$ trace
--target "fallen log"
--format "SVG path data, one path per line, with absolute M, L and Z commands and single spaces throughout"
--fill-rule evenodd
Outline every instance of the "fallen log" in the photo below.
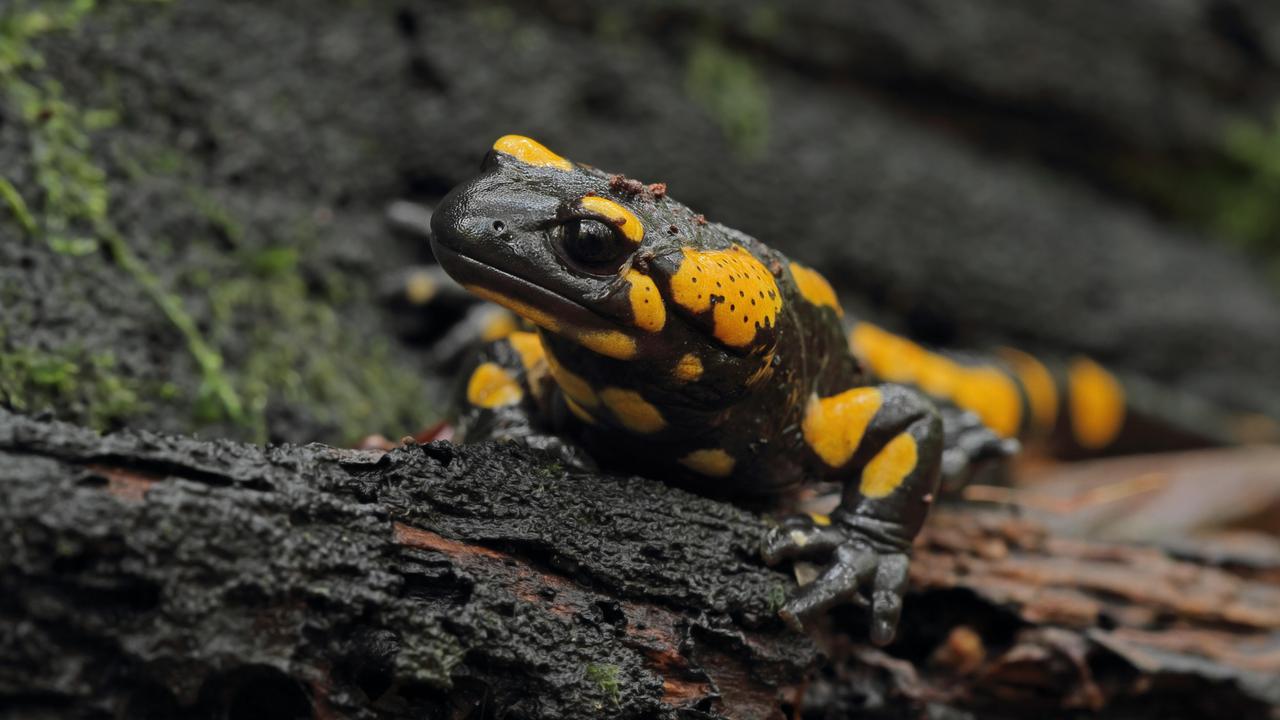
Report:
M 517 446 L 407 445 L 385 453 L 314 445 L 269 447 L 133 432 L 110 435 L 0 412 L 0 716 L 573 718 L 578 717 L 674 718 L 885 717 L 1037 717 L 1049 710 L 1091 712 L 1110 717 L 1206 716 L 1269 717 L 1280 700 L 1280 573 L 1243 573 L 1147 548 L 1064 539 L 1008 512 L 959 508 L 940 511 L 919 545 L 900 639 L 884 651 L 865 645 L 859 608 L 841 609 L 810 639 L 788 631 L 773 613 L 794 583 L 788 574 L 761 566 L 754 550 L 766 521 L 753 513 L 643 479 L 584 475 Z

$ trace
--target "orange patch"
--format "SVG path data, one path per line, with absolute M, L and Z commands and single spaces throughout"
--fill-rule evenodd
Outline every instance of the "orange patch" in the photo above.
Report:
M 666 423 L 657 408 L 644 399 L 638 392 L 612 387 L 603 389 L 599 394 L 600 399 L 612 412 L 622 426 L 633 432 L 644 434 L 651 434 L 659 431 L 666 427 Z
M 629 240 L 634 243 L 639 244 L 644 237 L 644 229 L 642 223 L 636 215 L 620 204 L 610 199 L 592 195 L 587 195 L 580 200 L 581 207 L 586 211 L 604 218 L 613 225 Z
M 549 331 L 556 332 L 560 329 L 560 323 L 558 319 L 548 313 L 522 301 L 499 292 L 477 285 L 464 285 L 465 289 L 481 298 L 503 306 L 532 323 Z
M 810 399 L 802 423 L 802 431 L 806 442 L 829 467 L 840 467 L 848 462 L 861 442 L 868 426 L 883 402 L 882 394 L 876 388 L 864 387 L 852 389 L 832 397 L 820 399 L 815 395 Z
M 493 146 L 494 150 L 510 155 L 523 162 L 530 165 L 555 168 L 562 170 L 573 170 L 573 165 L 568 160 L 551 151 L 543 145 L 528 137 L 517 135 L 505 135 L 497 140 Z
M 933 353 L 905 338 L 893 334 L 871 324 L 863 322 L 856 325 L 850 336 L 850 348 L 875 376 L 885 381 L 914 385 L 931 396 L 952 401 L 961 407 L 978 415 L 991 429 L 1004 437 L 1016 436 L 1022 423 L 1022 400 L 1015 382 L 998 369 L 987 366 L 966 366 L 938 353 Z
M 809 302 L 818 306 L 831 307 L 839 316 L 844 314 L 834 290 L 827 280 L 819 273 L 797 263 L 791 262 L 790 267 L 791 273 L 802 296 Z
M 584 379 L 565 368 L 550 351 L 546 351 L 545 355 L 552 377 L 564 393 L 566 397 L 575 401 L 580 405 L 589 408 L 593 408 L 599 405 L 599 397 L 589 383 Z
M 1010 364 L 1026 392 L 1032 416 L 1038 428 L 1046 432 L 1053 429 L 1056 423 L 1059 407 L 1059 401 L 1057 385 L 1049 370 L 1033 355 L 1008 347 L 1000 349 L 999 353 Z
M 633 313 L 633 322 L 639 328 L 649 332 L 658 332 L 664 328 L 666 320 L 666 310 L 664 302 L 651 278 L 634 269 L 629 269 L 626 274 L 626 278 L 630 285 L 628 297 Z
M 479 365 L 470 377 L 467 388 L 467 399 L 473 405 L 489 409 L 516 404 L 523 398 L 523 392 L 513 377 L 501 366 L 492 362 L 486 362 Z
M 578 334 L 575 339 L 580 344 L 596 353 L 621 360 L 629 360 L 635 356 L 637 348 L 635 339 L 623 333 L 616 331 L 587 331 Z
M 699 357 L 692 353 L 686 353 L 679 360 L 674 370 L 674 374 L 676 378 L 684 382 L 690 382 L 698 380 L 702 375 L 704 371 L 703 365 Z
M 721 448 L 696 450 L 679 459 L 680 464 L 700 474 L 711 477 L 727 477 L 731 474 L 736 463 L 735 459 Z
M 918 461 L 918 447 L 914 437 L 903 432 L 887 443 L 865 467 L 862 472 L 859 490 L 864 497 L 875 499 L 886 497 L 896 490 L 910 473 L 915 469 Z
M 1124 390 L 1116 378 L 1099 365 L 1088 358 L 1078 357 L 1072 360 L 1068 369 L 1068 399 L 1072 432 L 1077 442 L 1083 448 L 1096 450 L 1105 447 L 1114 441 L 1123 427 L 1126 413 Z
M 727 250 L 702 251 L 682 247 L 683 260 L 671 280 L 672 300 L 691 313 L 702 313 L 712 308 L 713 334 L 720 342 L 732 347 L 746 347 L 755 339 L 758 328 L 774 325 L 782 304 L 781 296 L 773 276 L 761 262 L 740 246 L 736 245 Z

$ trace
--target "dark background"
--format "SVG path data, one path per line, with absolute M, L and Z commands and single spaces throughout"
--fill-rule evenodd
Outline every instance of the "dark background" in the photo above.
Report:
M 669 185 L 672 195 L 715 219 L 753 234 L 826 271 L 851 306 L 931 341 L 967 345 L 1009 341 L 1039 352 L 1085 351 L 1112 365 L 1231 405 L 1280 413 L 1280 6 L 1268 0 L 1022 2 L 1018 0 L 863 0 L 859 2 L 501 2 L 4 0 L 0 22 L 0 403 L 25 412 L 46 411 L 99 428 L 130 426 L 249 439 L 348 442 L 372 431 L 399 437 L 440 417 L 445 383 L 428 367 L 426 344 L 403 341 L 404 322 L 379 301 L 379 284 L 396 268 L 430 259 L 423 239 L 392 232 L 384 217 L 387 204 L 402 197 L 430 204 L 473 171 L 496 136 L 530 134 L 571 159 Z

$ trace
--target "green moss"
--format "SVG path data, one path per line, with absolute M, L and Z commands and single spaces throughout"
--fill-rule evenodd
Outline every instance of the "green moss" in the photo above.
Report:
M 223 237 L 237 247 L 243 245 L 244 233 L 242 225 L 219 203 L 202 188 L 190 186 L 186 189 L 187 199 L 218 231 Z
M 25 347 L 0 352 L 0 404 L 25 413 L 52 410 L 82 416 L 90 426 L 102 430 L 140 411 L 140 383 L 120 376 L 116 371 L 116 358 L 110 353 L 90 354 L 79 348 L 64 348 L 54 353 Z
M 24 228 L 59 254 L 83 256 L 105 249 L 113 261 L 137 282 L 184 338 L 203 376 L 197 402 L 235 421 L 242 415 L 241 401 L 222 370 L 222 358 L 205 341 L 180 298 L 166 289 L 156 274 L 143 263 L 110 221 L 106 172 L 93 160 L 91 133 L 113 126 L 119 118 L 113 109 L 79 109 L 64 97 L 62 84 L 40 73 L 46 64 L 33 41 L 52 32 L 72 32 L 95 7 L 94 0 L 17 0 L 0 14 L 0 96 L 17 108 L 31 139 L 31 159 L 40 200 L 34 211 L 28 210 Z M 28 207 L 16 190 L 3 193 L 11 208 Z
M 0 175 L 0 199 L 6 202 L 15 218 L 24 231 L 30 235 L 34 235 L 37 231 L 36 223 L 27 206 L 24 199 L 14 186 L 5 178 Z
M 1248 251 L 1267 259 L 1274 279 L 1280 284 L 1280 110 L 1276 110 L 1270 126 L 1253 123 L 1239 123 L 1231 127 L 1225 140 L 1225 148 L 1228 156 L 1242 167 L 1244 171 L 1219 194 L 1214 221 L 1218 230 L 1229 238 L 1233 238 Z
M 199 385 L 192 392 L 168 380 L 143 384 L 120 376 L 110 355 L 93 356 L 78 348 L 0 348 L 0 401 L 28 412 L 48 408 L 101 427 L 116 423 L 144 408 L 139 396 L 166 403 L 190 403 L 195 424 L 232 422 L 260 440 L 267 440 L 267 418 L 272 406 L 284 403 L 310 416 L 308 424 L 328 425 L 345 440 L 371 433 L 404 434 L 432 420 L 421 411 L 427 391 L 413 370 L 395 364 L 389 342 L 367 342 L 368 329 L 344 327 L 334 307 L 346 301 L 363 302 L 365 287 L 352 288 L 339 270 L 298 267 L 320 231 L 308 218 L 302 218 L 276 243 L 262 248 L 237 216 L 201 185 L 198 170 L 184 155 L 161 143 L 118 136 L 109 147 L 95 147 L 95 134 L 120 122 L 114 108 L 79 108 L 47 72 L 35 40 L 52 32 L 73 32 L 95 4 L 88 0 L 19 0 L 0 9 L 0 101 L 15 109 L 30 139 L 30 168 L 11 181 L 0 177 L 0 213 L 12 214 L 27 235 L 58 253 L 100 263 L 105 255 L 135 283 L 178 331 L 199 372 Z M 167 283 L 143 260 L 144 254 L 113 224 L 107 171 L 99 155 L 120 173 L 139 182 L 163 175 L 175 180 L 193 215 L 207 220 L 207 235 L 180 239 L 207 259 Z M 197 320 L 175 289 L 208 297 L 210 314 Z M 163 243 L 178 241 L 158 236 L 146 246 L 146 257 L 162 256 Z
M 694 43 L 686 64 L 685 81 L 686 93 L 712 116 L 730 144 L 741 157 L 748 159 L 761 157 L 767 148 L 770 122 L 768 89 L 763 79 L 747 57 L 729 50 L 712 35 L 703 33 Z
M 1231 125 L 1223 138 L 1222 156 L 1215 160 L 1186 165 L 1153 162 L 1149 159 L 1120 165 L 1117 170 L 1125 182 L 1179 219 L 1214 234 L 1258 259 L 1275 285 L 1280 287 L 1280 113 L 1279 109 L 1270 123 L 1240 122 Z
M 620 705 L 620 668 L 613 664 L 597 664 L 593 663 L 586 666 L 585 673 L 585 678 L 597 686 L 615 708 Z
M 393 362 L 388 341 L 366 342 L 342 324 L 330 297 L 314 297 L 296 264 L 298 251 L 288 247 L 257 252 L 245 258 L 248 274 L 223 280 L 210 290 L 214 339 L 240 345 L 232 374 L 246 401 L 245 420 L 259 439 L 266 439 L 266 417 L 272 402 L 285 401 L 309 408 L 321 422 L 335 428 L 344 440 L 352 440 L 376 431 L 396 437 L 432 421 L 422 410 L 426 393 L 419 375 Z M 328 295 L 342 295 L 347 290 L 324 290 Z
M 770 615 L 775 614 L 785 605 L 787 599 L 787 590 L 782 584 L 771 584 L 768 589 L 767 603 Z

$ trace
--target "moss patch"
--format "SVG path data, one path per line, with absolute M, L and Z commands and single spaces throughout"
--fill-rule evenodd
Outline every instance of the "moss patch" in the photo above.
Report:
M 711 115 L 733 148 L 744 158 L 763 157 L 768 145 L 770 120 L 768 91 L 764 80 L 748 58 L 727 48 L 712 35 L 703 33 L 693 44 L 687 62 L 685 72 L 685 88 L 688 95 Z
M 424 382 L 387 340 L 379 339 L 370 283 L 352 283 L 326 266 L 324 250 L 339 241 L 309 221 L 310 206 L 276 203 L 266 211 L 250 199 L 229 209 L 200 159 L 187 154 L 161 132 L 137 133 L 140 126 L 164 128 L 163 122 L 121 118 L 109 67 L 89 81 L 107 92 L 85 92 L 85 78 L 43 58 L 41 39 L 56 34 L 71 42 L 87 17 L 109 24 L 110 17 L 96 18 L 94 0 L 17 0 L 0 10 L 0 106 L 25 131 L 17 164 L 0 169 L 0 221 L 11 217 L 31 248 L 46 248 L 35 254 L 41 271 L 63 272 L 72 289 L 113 264 L 140 305 L 125 327 L 150 331 L 146 352 L 160 358 L 161 378 L 144 362 L 138 377 L 118 370 L 110 332 L 95 340 L 95 350 L 71 345 L 55 331 L 37 341 L 29 337 L 38 317 L 12 315 L 0 327 L 0 402 L 22 411 L 53 410 L 64 417 L 105 427 L 126 423 L 131 416 L 159 408 L 159 415 L 187 419 L 182 427 L 216 427 L 219 433 L 263 441 L 277 437 L 347 441 L 372 432 L 406 434 L 432 419 L 422 408 L 428 395 Z M 113 215 L 113 196 L 122 187 L 137 187 L 151 206 L 165 209 L 158 223 Z M 187 364 L 165 357 L 184 351 L 195 363 L 194 379 Z M 16 303 L 25 302 L 21 282 L 6 289 Z M 302 430 L 276 434 L 273 427 Z M 302 257 L 312 257 L 312 267 L 303 267 Z M 365 320 L 353 328 L 351 316 Z
M 165 394 L 166 388 L 143 388 L 141 383 L 121 376 L 116 371 L 116 360 L 112 353 L 91 354 L 79 348 L 66 348 L 56 352 L 45 352 L 30 348 L 14 348 L 0 352 L 0 404 L 25 412 L 39 412 L 69 407 L 86 418 L 90 426 L 99 430 L 108 429 L 138 412 L 142 405 L 141 397 L 150 394 Z
M 585 670 L 585 678 L 590 682 L 596 685 L 613 707 L 617 707 L 620 703 L 620 684 L 619 680 L 620 670 L 618 666 L 613 664 L 588 664 Z

